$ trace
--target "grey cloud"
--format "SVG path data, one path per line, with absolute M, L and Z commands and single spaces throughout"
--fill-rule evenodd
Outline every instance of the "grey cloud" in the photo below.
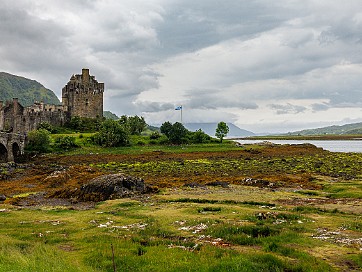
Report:
M 169 110 L 174 110 L 175 106 L 174 104 L 170 103 L 152 102 L 138 102 L 134 105 L 142 112 L 157 112 Z
M 282 105 L 276 104 L 272 104 L 268 105 L 268 107 L 276 111 L 277 114 L 295 114 L 303 112 L 308 108 L 302 106 L 294 105 L 293 105 L 289 103 Z
M 257 109 L 258 105 L 254 102 L 250 101 L 246 102 L 240 97 L 236 96 L 232 94 L 229 94 L 222 90 L 191 90 L 186 92 L 189 100 L 184 103 L 190 108 L 195 109 L 206 109 L 229 108 L 236 108 L 244 110 L 247 109 Z
M 166 23 L 160 24 L 157 29 L 158 34 L 161 45 L 161 49 L 163 53 L 173 54 L 181 52 L 187 52 L 194 51 L 220 42 L 224 40 L 231 39 L 237 37 L 244 40 L 274 28 L 282 24 L 290 15 L 284 8 L 275 4 L 260 3 L 260 1 L 236 1 L 228 0 L 220 2 L 215 0 L 203 1 L 181 0 L 183 1 L 176 1 L 176 4 L 168 7 L 167 12 L 164 16 Z M 274 15 L 266 15 L 266 12 Z
M 317 112 L 320 111 L 325 111 L 331 108 L 331 106 L 329 104 L 325 103 L 316 103 L 311 105 L 313 111 Z
M 164 103 L 150 97 L 149 101 L 137 102 L 138 95 L 151 90 L 162 93 L 164 89 L 163 70 L 168 62 L 175 57 L 180 64 L 186 60 L 182 57 L 188 53 L 206 54 L 209 61 L 202 67 L 203 59 L 194 58 L 196 68 L 189 64 L 190 71 L 201 75 L 183 79 L 187 71 L 169 68 L 172 80 L 185 83 L 182 88 L 166 90 L 175 93 L 175 97 L 182 97 L 182 102 L 195 119 L 202 121 L 229 118 L 235 120 L 238 116 L 222 110 L 261 112 L 265 109 L 257 106 L 260 102 L 290 100 L 292 104 L 276 103 L 268 106 L 280 115 L 288 113 L 303 113 L 311 109 L 316 113 L 335 108 L 359 108 L 362 104 L 361 86 L 362 58 L 361 40 L 362 34 L 362 8 L 359 0 L 349 0 L 348 4 L 324 0 L 287 1 L 185 0 L 160 0 L 146 1 L 138 0 L 110 1 L 91 0 L 73 1 L 69 0 L 59 1 L 34 0 L 30 2 L 22 0 L 15 1 L 3 0 L 0 9 L 0 33 L 2 40 L 0 46 L 1 70 L 33 78 L 52 89 L 59 95 L 61 89 L 73 73 L 79 73 L 83 67 L 90 68 L 92 74 L 106 85 L 105 102 L 106 108 L 121 114 L 138 114 L 142 110 L 151 119 L 173 118 L 175 113 L 171 111 L 164 115 L 168 107 L 174 107 L 173 103 Z M 313 100 L 307 109 L 297 104 L 299 100 Z
M 362 89 L 358 89 L 350 90 L 342 89 L 338 92 L 334 92 L 331 96 L 330 104 L 334 106 L 341 107 L 355 107 L 353 106 L 360 107 L 362 104 Z
M 33 16 L 24 10 L 18 10 L 4 6 L 0 10 L 0 31 L 2 39 L 0 46 L 0 55 L 3 60 L 7 60 L 20 69 L 26 70 L 37 69 L 42 70 L 44 66 L 59 66 L 59 64 L 64 64 L 63 54 L 68 52 L 64 40 L 69 35 L 69 31 L 50 20 L 43 20 Z

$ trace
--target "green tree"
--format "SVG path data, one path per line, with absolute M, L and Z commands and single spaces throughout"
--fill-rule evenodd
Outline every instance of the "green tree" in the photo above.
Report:
M 122 115 L 118 121 L 118 123 L 128 130 L 131 135 L 140 135 L 145 128 L 147 127 L 147 123 L 145 122 L 144 117 L 134 116 L 130 116 Z
M 73 116 L 69 122 L 65 124 L 66 127 L 76 131 L 85 132 L 93 132 L 98 131 L 104 119 L 105 118 L 89 118 L 85 117 Z
M 173 124 L 170 132 L 168 137 L 171 143 L 176 144 L 180 144 L 186 141 L 187 141 L 186 136 L 189 131 L 181 124 L 181 123 L 177 122 Z
M 26 148 L 31 151 L 42 152 L 40 153 L 46 152 L 50 150 L 50 144 L 51 140 L 50 137 L 50 133 L 48 130 L 44 129 L 37 129 L 39 130 L 34 130 L 29 132 L 28 135 L 28 142 Z
M 128 117 L 126 115 L 122 115 L 119 119 L 118 121 L 120 125 L 126 126 L 128 122 Z
M 136 115 L 137 116 L 129 117 L 128 118 L 128 124 L 129 130 L 131 135 L 140 135 L 142 131 L 146 128 L 147 125 L 144 119 L 144 117 L 140 117 Z
M 104 147 L 112 147 L 125 146 L 129 144 L 129 134 L 127 130 L 116 121 L 109 119 L 105 121 L 104 121 L 101 126 L 99 132 L 94 135 L 93 139 L 95 143 Z
M 217 126 L 215 136 L 220 139 L 220 143 L 222 143 L 224 137 L 226 137 L 229 131 L 229 128 L 225 122 L 219 122 Z
M 50 132 L 51 133 L 53 133 L 54 128 L 53 127 L 50 123 L 46 122 L 41 122 L 38 127 L 38 129 L 44 129 Z
M 190 136 L 192 142 L 195 143 L 206 143 L 210 141 L 210 136 L 205 133 L 200 129 L 196 131 L 191 133 Z
M 172 124 L 168 121 L 166 122 L 165 122 L 161 125 L 160 129 L 161 133 L 163 133 L 167 137 L 169 138 L 171 130 L 172 130 Z

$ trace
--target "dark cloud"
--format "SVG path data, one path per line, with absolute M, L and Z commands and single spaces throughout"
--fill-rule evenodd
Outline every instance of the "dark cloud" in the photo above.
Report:
M 37 80 L 60 95 L 61 90 L 73 73 L 80 73 L 82 68 L 89 68 L 92 74 L 106 86 L 105 107 L 120 115 L 146 113 L 149 123 L 156 123 L 168 118 L 177 120 L 178 113 L 168 109 L 182 103 L 192 119 L 199 121 L 214 121 L 220 118 L 232 120 L 242 124 L 267 122 L 264 127 L 269 129 L 273 126 L 296 127 L 306 119 L 321 119 L 317 122 L 330 122 L 348 117 L 350 111 L 357 115 L 362 104 L 361 83 L 362 63 L 362 6 L 359 0 L 351 0 L 346 3 L 324 0 L 282 1 L 192 0 L 137 0 L 109 1 L 93 0 L 71 1 L 21 0 L 17 1 L 3 0 L 0 9 L 0 59 L 0 70 L 28 77 Z M 298 121 L 286 119 L 289 113 L 299 117 Z
M 167 12 L 164 17 L 166 23 L 159 25 L 157 29 L 162 51 L 171 54 L 194 51 L 230 39 L 237 37 L 245 40 L 251 37 L 255 37 L 261 33 L 274 28 L 282 24 L 290 15 L 284 7 L 274 3 L 271 5 L 257 1 L 236 1 L 228 0 L 220 2 L 215 0 L 210 1 L 200 1 L 185 0 L 177 2 L 173 5 L 168 7 Z
M 26 11 L 26 6 L 22 9 L 14 9 L 5 5 L 0 8 L 0 31 L 2 39 L 0 46 L 0 53 L 1 59 L 9 61 L 14 69 L 18 69 L 28 71 L 34 70 L 41 71 L 47 69 L 46 67 L 61 68 L 65 63 L 64 56 L 67 52 L 65 41 L 66 37 L 70 35 L 69 31 L 63 27 L 56 24 L 50 20 L 41 19 L 33 15 Z

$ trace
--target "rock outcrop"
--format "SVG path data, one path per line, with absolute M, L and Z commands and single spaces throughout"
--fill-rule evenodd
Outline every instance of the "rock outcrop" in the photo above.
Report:
M 70 198 L 74 201 L 95 201 L 95 202 L 108 200 L 109 199 L 115 199 L 119 198 L 128 197 L 135 195 L 152 192 L 153 189 L 145 185 L 144 180 L 140 178 L 132 177 L 120 173 L 116 174 L 112 174 L 100 176 L 93 179 L 88 183 L 83 185 L 79 188 L 74 189 L 70 190 L 62 190 L 55 193 L 49 197 Z

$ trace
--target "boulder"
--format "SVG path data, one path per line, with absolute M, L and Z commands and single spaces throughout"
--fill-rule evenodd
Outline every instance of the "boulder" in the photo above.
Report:
M 6 196 L 2 194 L 0 194 L 0 201 L 5 201 L 6 200 Z
M 124 174 L 119 173 L 117 174 L 112 174 L 100 176 L 91 180 L 90 182 L 82 186 L 77 192 L 75 197 L 76 197 L 78 201 L 102 201 L 110 199 L 114 199 L 131 196 L 136 194 L 140 194 L 148 192 L 148 188 L 145 184 L 143 179 L 129 176 L 125 176 Z

